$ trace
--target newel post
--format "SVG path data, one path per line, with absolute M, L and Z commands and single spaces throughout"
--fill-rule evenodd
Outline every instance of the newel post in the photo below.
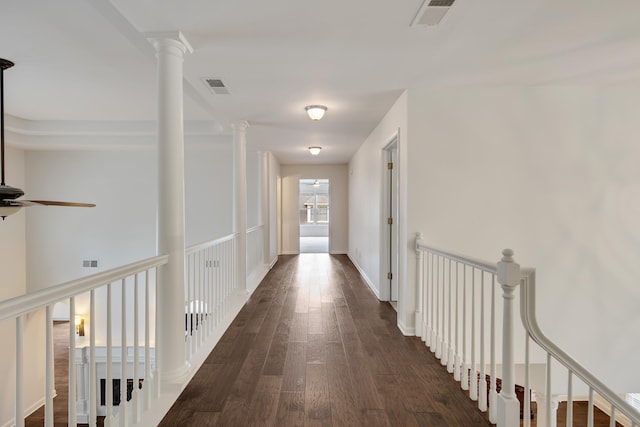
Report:
M 497 265 L 497 278 L 503 290 L 503 350 L 502 361 L 503 367 L 501 392 L 498 396 L 497 413 L 498 427 L 507 427 L 518 426 L 520 422 L 520 416 L 519 403 L 515 394 L 515 370 L 513 337 L 514 333 L 514 292 L 520 281 L 520 265 L 515 262 L 513 258 L 514 252 L 510 249 L 502 250 L 503 257 Z
M 422 337 L 424 341 L 423 328 L 423 288 L 424 284 L 423 273 L 423 257 L 422 252 L 419 248 L 420 243 L 422 243 L 422 233 L 418 232 L 416 234 L 415 246 L 416 258 L 416 276 L 417 298 L 415 317 L 416 336 Z

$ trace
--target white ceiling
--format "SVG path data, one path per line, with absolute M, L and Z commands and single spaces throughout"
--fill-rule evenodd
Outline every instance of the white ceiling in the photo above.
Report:
M 418 85 L 577 84 L 640 84 L 640 0 L 457 0 L 438 27 L 410 27 L 423 0 L 266 0 L 2 0 L 0 7 L 0 57 L 14 61 L 16 66 L 5 72 L 5 112 L 26 120 L 119 122 L 153 120 L 155 116 L 155 73 L 154 52 L 143 33 L 155 31 L 181 31 L 195 50 L 185 58 L 185 119 L 218 123 L 222 133 L 230 133 L 231 120 L 249 120 L 248 145 L 273 152 L 283 164 L 346 163 L 404 89 Z M 203 76 L 221 78 L 232 94 L 215 96 L 202 81 Z M 329 109 L 324 119 L 314 123 L 305 116 L 304 105 L 325 104 Z M 318 144 L 324 148 L 319 156 L 310 156 L 305 147 Z

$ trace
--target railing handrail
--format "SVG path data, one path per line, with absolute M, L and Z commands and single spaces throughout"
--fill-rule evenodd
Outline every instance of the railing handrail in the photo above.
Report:
M 531 338 L 545 351 L 551 355 L 582 381 L 616 408 L 622 410 L 625 415 L 630 418 L 633 423 L 640 424 L 640 412 L 633 406 L 613 391 L 577 361 L 554 343 L 543 333 L 538 324 L 535 314 L 535 270 L 530 268 L 521 269 L 521 287 L 524 287 L 520 297 L 521 305 L 521 317 L 524 327 Z
M 251 233 L 255 231 L 257 231 L 264 228 L 264 225 L 261 224 L 256 226 L 248 228 L 246 231 L 247 231 L 247 234 Z
M 428 246 L 422 239 L 416 239 L 416 250 L 426 251 L 447 257 L 454 260 L 461 262 L 487 272 L 495 274 L 497 273 L 497 264 L 473 258 L 452 252 Z
M 185 253 L 186 255 L 190 255 L 197 252 L 219 244 L 233 239 L 240 234 L 236 232 L 214 240 L 211 240 L 192 245 L 186 248 Z
M 159 255 L 153 257 L 87 276 L 33 292 L 22 295 L 0 302 L 0 321 L 17 317 L 42 308 L 48 305 L 53 304 L 65 299 L 91 290 L 112 282 L 155 267 L 168 263 L 168 255 Z
M 598 394 L 604 398 L 614 407 L 619 410 L 635 424 L 640 424 L 640 412 L 632 405 L 613 391 L 583 366 L 544 335 L 537 322 L 535 300 L 535 269 L 531 268 L 521 267 L 520 272 L 520 308 L 522 324 L 526 332 L 539 346 Z M 416 238 L 416 250 L 419 251 L 435 253 L 480 269 L 489 273 L 497 273 L 497 263 L 492 263 L 428 246 L 421 238 Z

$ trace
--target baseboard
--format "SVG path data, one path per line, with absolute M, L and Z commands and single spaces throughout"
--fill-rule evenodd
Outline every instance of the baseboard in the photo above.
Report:
M 258 267 L 257 271 L 252 272 L 250 276 L 247 279 L 247 288 L 250 295 L 254 292 L 267 274 L 270 268 L 266 265 Z
M 348 255 L 348 251 L 342 250 L 336 250 L 334 251 L 330 251 L 329 254 L 334 255 Z
M 269 271 L 270 270 L 274 267 L 278 260 L 278 256 L 276 255 L 270 263 L 268 269 L 269 267 Z
M 24 418 L 26 418 L 32 414 L 40 408 L 45 404 L 45 398 L 43 397 L 30 406 L 29 408 L 25 409 L 24 414 L 25 414 Z M 15 425 L 15 418 L 12 418 L 12 419 L 5 423 L 2 427 L 11 427 Z
M 297 255 L 300 253 L 297 251 L 282 251 L 281 254 L 284 255 Z
M 365 282 L 377 298 L 378 300 L 382 300 L 378 289 L 376 289 L 372 282 L 368 277 L 361 267 L 358 264 L 351 256 L 348 252 L 347 254 L 346 254 L 358 271 Z
M 397 321 L 397 326 L 404 336 L 415 336 L 416 334 L 416 330 L 414 326 L 407 326 L 400 320 Z

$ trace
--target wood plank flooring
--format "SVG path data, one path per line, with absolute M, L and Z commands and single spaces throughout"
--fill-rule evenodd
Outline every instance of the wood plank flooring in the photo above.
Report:
M 418 338 L 402 336 L 396 325 L 396 314 L 392 307 L 377 300 L 346 256 L 332 256 L 325 254 L 304 254 L 299 256 L 282 256 L 251 298 L 163 421 L 160 426 L 470 426 L 489 426 L 488 422 Z

